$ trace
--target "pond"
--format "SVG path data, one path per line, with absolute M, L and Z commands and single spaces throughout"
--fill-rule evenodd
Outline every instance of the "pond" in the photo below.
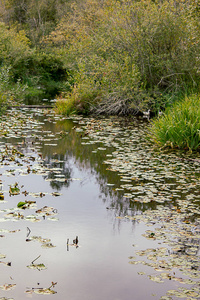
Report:
M 0 238 L 1 242 L 0 253 L 1 272 L 0 277 L 0 299 L 12 299 L 19 300 L 31 298 L 40 299 L 44 297 L 49 299 L 92 300 L 107 299 L 111 300 L 178 299 L 200 299 L 200 252 L 199 248 L 200 232 L 199 206 L 200 202 L 200 155 L 154 149 L 146 138 L 148 124 L 141 119 L 131 118 L 88 118 L 77 116 L 66 118 L 54 115 L 50 110 L 12 110 L 1 119 L 0 128 Z

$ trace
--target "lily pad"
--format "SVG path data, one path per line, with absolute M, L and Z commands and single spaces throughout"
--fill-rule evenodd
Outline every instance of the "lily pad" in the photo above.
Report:
M 18 203 L 17 206 L 17 207 L 22 208 L 26 205 L 26 202 L 22 202 L 22 201 Z
M 9 290 L 14 289 L 16 286 L 16 284 L 3 284 L 5 285 L 0 285 L 0 289 L 8 291 L 6 290 Z
M 36 289 L 33 291 L 37 294 L 48 295 L 52 294 L 56 294 L 57 292 L 53 290 L 46 288 L 48 289 Z
M 18 186 L 18 182 L 17 184 L 16 182 L 14 186 L 10 186 L 9 191 L 10 195 L 16 195 L 20 194 L 20 190 Z
M 48 269 L 47 268 L 44 264 L 40 263 L 42 264 L 31 264 L 27 266 L 27 268 L 41 271 L 42 270 Z

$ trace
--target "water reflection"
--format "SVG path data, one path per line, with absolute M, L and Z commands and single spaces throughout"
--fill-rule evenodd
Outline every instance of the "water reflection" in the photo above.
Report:
M 52 157 L 50 155 L 46 156 L 45 157 L 44 162 L 44 166 L 48 167 L 49 171 L 47 175 L 43 176 L 43 178 L 47 181 L 49 181 L 50 185 L 52 188 L 57 190 L 57 191 L 62 189 L 62 187 L 69 187 L 72 170 L 68 163 L 68 158 L 66 155 L 60 154 L 56 154 L 54 153 Z
M 44 176 L 44 179 L 49 182 L 53 189 L 60 190 L 64 187 L 69 187 L 73 176 L 73 166 L 68 162 L 73 158 L 76 166 L 81 170 L 85 170 L 92 176 L 96 178 L 102 195 L 102 200 L 106 202 L 109 197 L 110 202 L 106 204 L 108 209 L 115 210 L 116 215 L 120 217 L 137 214 L 143 212 L 147 209 L 155 209 L 159 204 L 166 205 L 172 201 L 176 201 L 177 197 L 183 199 L 187 199 L 193 193 L 196 197 L 196 201 L 200 200 L 196 187 L 199 185 L 198 179 L 200 175 L 198 158 L 194 157 L 185 157 L 185 153 L 177 155 L 173 153 L 156 152 L 148 144 L 145 139 L 145 124 L 139 120 L 135 119 L 118 119 L 114 118 L 106 119 L 105 118 L 97 119 L 78 117 L 67 119 L 56 117 L 47 111 L 44 115 L 36 110 L 28 113 L 28 117 L 31 121 L 33 117 L 40 123 L 31 122 L 30 127 L 26 124 L 25 129 L 22 129 L 21 139 L 13 137 L 13 133 L 9 138 L 9 143 L 18 145 L 24 153 L 33 152 L 39 153 L 42 159 L 41 162 L 48 171 Z M 36 158 L 32 155 L 33 160 Z
M 135 203 L 128 198 L 124 198 L 124 191 L 120 191 L 120 179 L 119 174 L 110 171 L 106 164 L 103 163 L 106 158 L 117 149 L 110 145 L 106 149 L 97 152 L 97 149 L 105 145 L 100 141 L 97 143 L 91 143 L 89 138 L 85 139 L 85 134 L 83 131 L 77 132 L 75 128 L 81 128 L 81 126 L 72 120 L 64 120 L 51 123 L 48 120 L 44 122 L 42 132 L 45 133 L 54 134 L 53 138 L 50 134 L 52 144 L 56 140 L 56 146 L 49 147 L 48 145 L 45 145 L 46 141 L 42 141 L 42 137 L 40 138 L 41 142 L 41 146 L 40 151 L 45 160 L 44 164 L 51 168 L 57 167 L 62 169 L 61 173 L 66 180 L 65 182 L 50 181 L 50 183 L 53 188 L 59 189 L 63 186 L 69 187 L 70 183 L 70 178 L 72 175 L 73 170 L 67 165 L 67 161 L 72 157 L 75 158 L 75 163 L 80 170 L 84 169 L 88 171 L 91 175 L 95 177 L 100 189 L 102 196 L 102 201 L 107 202 L 109 195 L 110 202 L 106 203 L 107 209 L 114 210 L 116 215 L 123 216 L 129 214 L 133 215 L 150 208 L 155 209 L 157 204 L 153 202 L 148 204 L 137 202 Z M 55 174 L 51 171 L 48 176 L 48 179 L 55 179 Z M 121 139 L 120 136 L 123 132 L 119 134 L 115 134 L 115 138 Z M 127 127 L 127 122 L 124 122 L 123 126 Z M 85 141 L 89 143 L 83 145 Z M 44 121 L 41 117 L 40 121 Z M 60 136 L 58 140 L 56 136 Z M 111 186 L 107 185 L 111 182 Z M 82 124 L 85 124 L 83 119 Z
M 34 196 L 42 192 L 43 197 L 37 197 L 37 210 L 32 208 L 32 213 L 46 212 L 44 216 L 26 219 L 29 213 L 28 208 L 19 212 L 25 217 L 20 219 L 14 218 L 22 230 L 11 242 L 15 247 L 15 261 L 16 267 L 13 272 L 17 285 L 22 287 L 16 293 L 16 299 L 23 299 L 24 285 L 17 280 L 18 271 L 23 269 L 26 285 L 35 288 L 38 282 L 42 282 L 43 286 L 49 286 L 49 282 L 58 282 L 58 296 L 48 296 L 58 299 L 93 300 L 108 299 L 132 300 L 134 294 L 137 300 L 150 299 L 150 295 L 155 292 L 155 286 L 145 278 L 138 278 L 139 266 L 128 265 L 128 257 L 135 255 L 141 256 L 147 254 L 142 271 L 150 272 L 149 267 L 167 272 L 174 268 L 195 271 L 198 267 L 196 256 L 199 250 L 198 212 L 197 205 L 199 201 L 199 164 L 196 157 L 184 157 L 182 153 L 178 154 L 155 151 L 144 139 L 146 125 L 137 120 L 97 119 L 78 117 L 70 119 L 60 119 L 47 111 L 45 116 L 36 111 L 25 115 L 23 127 L 17 127 L 11 134 L 8 129 L 1 151 L 13 153 L 19 149 L 25 156 L 6 155 L 2 162 L 4 184 L 8 186 L 17 180 L 20 187 L 24 185 Z M 40 261 L 48 268 L 44 271 L 46 276 L 36 275 L 27 270 L 27 265 L 41 254 Z M 163 286 L 156 287 L 157 299 L 170 288 L 174 288 L 177 283 L 171 273 Z M 7 210 L 12 205 L 16 209 L 18 201 L 22 201 L 22 194 L 7 199 L 8 203 L 2 203 Z M 7 240 L 2 242 L 2 250 L 13 258 L 13 252 Z M 56 218 L 49 218 L 48 214 L 58 212 L 59 222 L 50 223 Z M 24 241 L 27 234 L 27 222 L 32 234 L 28 236 L 29 241 Z M 41 247 L 47 241 L 54 246 L 49 249 Z M 7 270 L 0 279 L 9 278 L 10 274 Z M 60 192 L 58 197 L 53 197 L 52 190 Z M 9 228 L 16 226 L 13 222 L 7 222 Z M 78 248 L 73 242 L 78 235 Z M 143 289 L 144 281 L 147 289 Z M 133 244 L 138 251 L 134 251 Z M 6 214 L 2 209 L 1 214 Z M 145 252 L 140 249 L 146 248 Z

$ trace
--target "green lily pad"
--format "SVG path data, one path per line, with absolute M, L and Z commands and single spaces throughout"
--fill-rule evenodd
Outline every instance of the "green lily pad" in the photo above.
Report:
M 9 191 L 10 195 L 16 195 L 20 194 L 20 190 L 18 186 L 18 183 L 14 183 L 16 184 L 12 187 L 13 186 L 10 186 Z
M 18 208 L 23 208 L 26 204 L 26 202 L 19 202 L 17 205 Z

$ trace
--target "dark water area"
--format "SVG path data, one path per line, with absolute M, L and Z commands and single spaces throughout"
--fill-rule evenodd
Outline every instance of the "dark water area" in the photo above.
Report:
M 51 105 L 56 102 L 56 98 L 55 100 L 54 97 L 52 97 L 44 98 L 43 94 L 41 97 L 35 98 L 29 98 L 25 99 L 24 104 L 27 105 Z
M 2 263 L 0 277 L 0 297 L 18 300 L 34 298 L 81 300 L 97 300 L 104 299 L 115 300 L 176 299 L 181 296 L 186 299 L 198 299 L 199 289 L 199 240 L 200 236 L 199 215 L 199 206 L 200 196 L 199 192 L 200 158 L 195 154 L 157 152 L 145 139 L 147 124 L 142 120 L 130 119 L 104 118 L 98 119 L 79 117 L 64 118 L 56 116 L 49 111 L 29 110 L 13 111 L 1 123 L 1 163 L 0 167 L 1 191 L 4 197 L 0 204 L 0 228 L 2 232 L 0 254 L 6 254 L 1 262 L 11 262 L 11 266 Z M 36 201 L 21 209 L 17 206 L 19 202 Z M 20 193 L 13 195 L 9 190 L 17 184 Z M 72 243 L 78 236 L 78 243 Z

